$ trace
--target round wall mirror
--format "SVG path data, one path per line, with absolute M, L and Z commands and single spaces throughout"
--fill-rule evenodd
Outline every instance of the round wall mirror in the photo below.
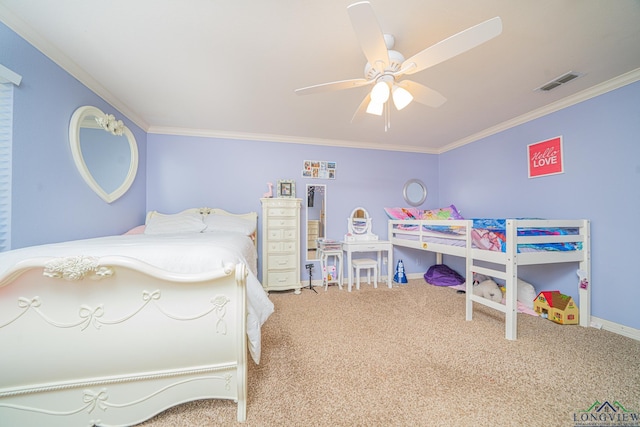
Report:
M 405 183 L 403 190 L 403 196 L 405 201 L 411 206 L 418 206 L 424 203 L 427 197 L 427 189 L 425 184 L 421 180 L 417 179 L 411 179 Z
M 129 129 L 120 120 L 116 120 L 114 116 L 105 114 L 98 108 L 90 106 L 84 106 L 77 109 L 72 116 L 69 129 L 69 139 L 74 162 L 83 179 L 95 193 L 108 203 L 115 201 L 129 189 L 135 179 L 138 163 L 138 151 L 135 138 Z

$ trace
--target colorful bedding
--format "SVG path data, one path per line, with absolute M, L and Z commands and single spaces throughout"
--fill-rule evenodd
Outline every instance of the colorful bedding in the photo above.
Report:
M 394 220 L 462 220 L 464 219 L 453 204 L 446 207 L 427 210 L 423 210 L 416 208 L 384 208 L 389 219 Z M 429 226 L 424 226 L 422 230 L 439 233 L 461 235 L 465 233 L 464 227 L 456 226 L 431 225 Z M 419 224 L 407 224 L 405 225 L 399 225 L 397 229 L 408 230 L 419 230 Z
M 506 252 L 506 219 L 475 218 L 470 220 L 472 225 L 471 236 L 473 248 L 502 252 Z M 393 219 L 404 219 L 407 223 L 394 226 L 397 230 L 410 231 L 421 231 L 422 237 L 429 236 L 435 238 L 444 239 L 463 236 L 466 232 L 466 227 L 462 226 L 457 222 L 453 225 L 430 225 L 427 220 L 418 222 L 419 218 L 406 217 Z M 582 250 L 582 242 L 549 242 L 547 243 L 518 243 L 517 252 L 546 251 L 565 251 Z M 580 231 L 576 228 L 518 228 L 517 232 L 518 236 L 578 235 Z M 451 205 L 457 219 L 462 219 L 455 207 Z M 448 219 L 454 219 L 454 215 L 449 215 Z M 413 216 L 418 216 L 416 212 L 412 212 Z M 402 237 L 412 238 L 407 235 Z M 387 214 L 391 217 L 388 209 Z M 518 218 L 522 219 L 532 219 L 530 218 Z
M 506 252 L 506 219 L 495 219 L 477 218 L 472 220 L 472 224 L 471 236 L 474 247 L 493 251 Z M 555 243 L 518 244 L 518 252 L 522 252 L 525 248 L 544 251 L 570 251 L 583 249 L 581 242 L 567 242 Z M 561 235 L 576 235 L 580 232 L 575 228 L 518 228 L 517 233 L 518 236 L 538 236 Z

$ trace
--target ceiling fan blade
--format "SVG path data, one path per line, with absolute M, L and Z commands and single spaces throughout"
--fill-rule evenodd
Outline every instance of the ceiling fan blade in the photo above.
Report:
M 448 100 L 438 92 L 423 85 L 409 80 L 404 80 L 396 84 L 410 92 L 413 97 L 414 101 L 418 102 L 425 105 L 436 108 L 439 107 Z
M 362 78 L 354 79 L 338 81 L 320 84 L 297 89 L 295 89 L 296 94 L 302 95 L 318 93 L 341 90 L 346 89 L 363 86 L 370 84 L 374 82 L 373 80 L 369 80 Z
M 365 115 L 367 107 L 371 99 L 371 97 L 370 93 L 368 93 L 363 100 L 354 114 L 351 120 L 351 123 L 354 123 L 360 121 Z
M 383 34 L 372 7 L 368 1 L 363 1 L 349 5 L 347 8 L 352 24 L 360 45 L 367 60 L 373 67 L 380 71 L 384 70 L 389 65 L 389 58 L 387 49 Z
M 502 22 L 500 17 L 495 17 L 454 35 L 426 49 L 407 59 L 402 65 L 402 69 L 408 68 L 404 74 L 410 75 L 445 61 L 455 56 L 465 52 L 501 34 L 502 30 Z

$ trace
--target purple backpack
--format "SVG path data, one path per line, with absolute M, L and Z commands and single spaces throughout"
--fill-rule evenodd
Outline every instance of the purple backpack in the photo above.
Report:
M 442 264 L 437 264 L 430 267 L 424 275 L 424 278 L 427 283 L 437 286 L 453 286 L 465 283 L 465 279 L 457 272 L 446 265 Z

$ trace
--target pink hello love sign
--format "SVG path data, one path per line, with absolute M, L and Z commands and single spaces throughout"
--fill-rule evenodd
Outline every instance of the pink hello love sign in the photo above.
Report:
M 531 144 L 528 145 L 528 170 L 529 178 L 558 174 L 563 172 L 563 160 L 562 137 L 556 137 L 551 139 Z

